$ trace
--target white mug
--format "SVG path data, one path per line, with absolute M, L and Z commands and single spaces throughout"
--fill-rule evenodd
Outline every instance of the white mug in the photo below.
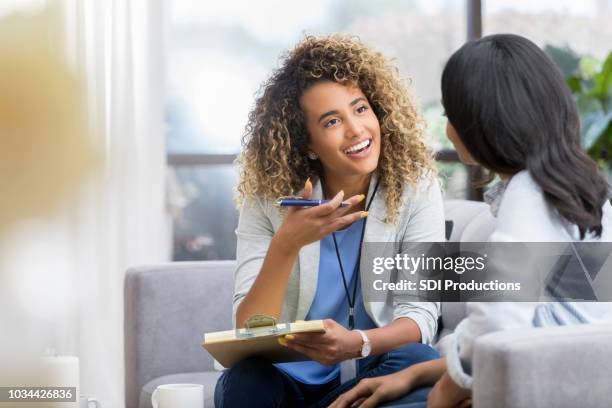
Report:
M 154 408 L 203 408 L 204 404 L 203 385 L 199 384 L 165 384 L 157 387 L 152 394 L 151 401 Z
M 100 403 L 97 399 L 93 398 L 89 398 L 85 396 L 81 396 L 80 395 L 78 408 L 91 408 L 93 403 L 94 408 L 100 408 L 102 407 Z

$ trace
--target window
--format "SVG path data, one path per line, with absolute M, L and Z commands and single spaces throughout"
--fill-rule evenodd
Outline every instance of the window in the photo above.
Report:
M 235 255 L 235 229 L 238 214 L 232 201 L 233 189 L 237 182 L 237 173 L 231 162 L 240 149 L 240 139 L 257 90 L 276 65 L 282 52 L 295 44 L 306 34 L 325 34 L 340 32 L 358 36 L 363 41 L 395 61 L 401 75 L 409 80 L 428 123 L 428 140 L 436 151 L 451 147 L 444 135 L 445 118 L 441 114 L 439 83 L 443 66 L 448 56 L 464 42 L 466 30 L 465 2 L 461 0 L 389 0 L 374 2 L 362 0 L 332 0 L 317 2 L 288 2 L 276 0 L 263 2 L 226 1 L 220 2 L 196 2 L 185 0 L 176 0 L 169 3 L 170 11 L 167 65 L 167 147 L 172 174 L 171 181 L 173 195 L 170 200 L 174 216 L 174 260 L 214 259 L 233 259 Z M 441 168 L 446 177 L 449 196 L 463 197 L 465 193 L 466 173 L 461 164 L 443 163 Z
M 513 33 L 525 36 L 540 46 L 552 45 L 558 47 L 568 47 L 582 55 L 591 55 L 598 58 L 605 58 L 610 49 L 612 42 L 612 0 L 586 0 L 582 1 L 564 0 L 541 0 L 537 1 L 521 0 L 489 0 L 483 3 L 483 35 L 498 33 Z

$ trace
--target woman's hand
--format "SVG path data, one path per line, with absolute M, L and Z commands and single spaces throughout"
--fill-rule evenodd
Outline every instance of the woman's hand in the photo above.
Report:
M 366 216 L 367 212 L 363 211 L 351 212 L 355 205 L 363 201 L 365 195 L 356 195 L 346 200 L 347 206 L 340 207 L 345 195 L 341 190 L 334 198 L 327 203 L 314 207 L 308 208 L 292 207 L 287 210 L 282 223 L 274 236 L 278 245 L 291 253 L 295 253 L 304 246 L 321 239 L 332 232 L 342 228 Z M 307 179 L 304 190 L 299 194 L 306 199 L 310 198 L 312 191 L 312 183 Z
M 363 379 L 353 388 L 340 396 L 330 406 L 330 408 L 340 408 L 356 406 L 365 408 L 374 407 L 383 402 L 397 399 L 406 394 L 412 389 L 412 377 L 409 367 L 403 370 L 389 375 Z
M 287 335 L 279 339 L 279 343 L 285 346 L 295 350 L 324 365 L 332 365 L 348 359 L 358 357 L 360 354 L 363 341 L 361 335 L 357 332 L 348 330 L 333 320 L 324 319 L 325 333 L 306 333 Z
M 462 408 L 471 406 L 471 391 L 459 387 L 446 372 L 434 386 L 429 395 L 427 403 L 427 408 Z

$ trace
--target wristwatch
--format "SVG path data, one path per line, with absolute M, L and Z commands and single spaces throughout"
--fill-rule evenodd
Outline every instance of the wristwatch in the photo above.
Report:
M 363 343 L 360 354 L 362 355 L 358 358 L 364 358 L 369 356 L 371 352 L 371 344 L 366 334 L 361 330 L 355 329 L 354 331 L 358 332 L 361 336 L 363 341 Z

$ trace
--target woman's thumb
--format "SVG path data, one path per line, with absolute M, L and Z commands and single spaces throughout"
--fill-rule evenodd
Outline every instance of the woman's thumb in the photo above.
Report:
M 312 184 L 309 177 L 306 181 L 304 185 L 304 187 L 300 194 L 300 196 L 304 198 L 305 199 L 309 199 L 312 193 L 312 188 L 313 190 Z

